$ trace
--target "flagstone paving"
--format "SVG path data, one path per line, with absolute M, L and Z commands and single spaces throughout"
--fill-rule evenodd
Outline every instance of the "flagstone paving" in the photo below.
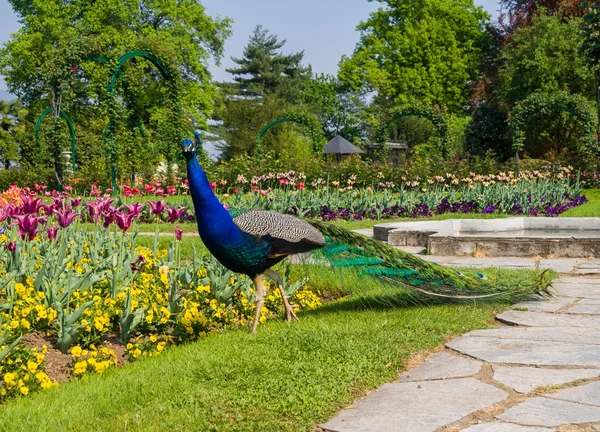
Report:
M 386 384 L 321 426 L 326 431 L 351 432 L 357 431 L 458 432 L 573 432 L 600 431 L 600 277 L 566 275 L 555 281 L 555 298 L 524 301 L 497 316 L 498 327 L 474 331 L 446 343 L 444 351 L 433 354 L 421 366 L 403 373 L 396 382 Z

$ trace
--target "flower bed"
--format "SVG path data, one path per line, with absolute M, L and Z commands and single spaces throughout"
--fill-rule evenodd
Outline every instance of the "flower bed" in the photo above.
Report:
M 8 208 L 14 222 L 0 237 L 0 372 L 3 376 L 0 387 L 0 400 L 55 386 L 59 380 L 84 377 L 91 373 L 101 373 L 126 361 L 158 355 L 169 346 L 197 339 L 228 328 L 243 326 L 253 319 L 255 311 L 253 285 L 249 279 L 234 275 L 212 259 L 195 257 L 189 263 L 182 263 L 180 257 L 180 243 L 177 239 L 167 251 L 136 246 L 135 237 L 99 229 L 92 233 L 75 230 L 72 224 L 79 202 L 55 199 L 47 211 L 37 199 L 26 197 L 14 197 Z M 316 308 L 321 302 L 316 294 L 303 288 L 305 280 L 289 283 L 289 267 L 284 267 L 282 272 L 283 281 L 297 308 Z M 272 290 L 261 312 L 261 321 L 280 315 L 284 309 L 278 290 Z M 116 223 L 125 233 L 129 212 L 116 215 Z

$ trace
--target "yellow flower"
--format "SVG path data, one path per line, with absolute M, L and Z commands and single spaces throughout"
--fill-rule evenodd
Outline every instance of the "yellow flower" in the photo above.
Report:
M 154 341 L 155 343 L 158 339 L 156 335 L 151 335 L 150 337 L 150 341 L 154 343 Z
M 165 348 L 166 344 L 166 342 L 159 342 L 157 345 L 157 351 L 160 352 Z
M 86 360 L 85 360 L 75 363 L 74 372 L 75 375 L 79 375 L 85 373 L 87 369 L 87 365 L 88 365 Z
M 29 393 L 29 389 L 26 387 L 24 386 L 19 389 L 22 394 L 24 395 L 28 395 Z
M 71 354 L 75 357 L 80 357 L 82 353 L 82 348 L 79 346 L 74 346 L 71 351 Z
M 8 385 L 14 385 L 15 383 L 16 374 L 12 373 L 9 372 L 4 375 L 4 382 Z
M 30 361 L 27 364 L 27 370 L 32 373 L 33 373 L 37 370 L 38 364 L 34 362 Z

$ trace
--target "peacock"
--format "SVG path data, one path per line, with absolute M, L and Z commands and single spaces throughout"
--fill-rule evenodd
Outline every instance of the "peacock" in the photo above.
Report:
M 281 294 L 288 323 L 297 318 L 286 294 L 280 276 L 271 268 L 290 255 L 312 252 L 317 253 L 332 266 L 351 268 L 365 276 L 376 278 L 382 284 L 405 287 L 424 295 L 445 299 L 503 299 L 515 301 L 533 294 L 549 295 L 550 277 L 544 272 L 534 284 L 510 286 L 489 280 L 483 275 L 469 275 L 428 262 L 381 242 L 328 223 L 307 219 L 301 219 L 291 215 L 254 209 L 243 211 L 231 212 L 224 207 L 213 192 L 205 173 L 198 162 L 196 154 L 197 137 L 195 141 L 185 140 L 182 145 L 187 164 L 188 181 L 201 239 L 211 254 L 224 266 L 234 272 L 247 275 L 251 278 L 255 286 L 256 298 L 256 313 L 251 332 L 256 333 L 262 307 L 266 296 L 266 288 L 263 281 L 263 275 L 275 282 Z

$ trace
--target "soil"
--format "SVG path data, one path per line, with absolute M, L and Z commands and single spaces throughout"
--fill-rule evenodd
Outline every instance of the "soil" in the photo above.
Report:
M 71 367 L 72 357 L 68 354 L 64 354 L 59 350 L 54 347 L 54 339 L 47 337 L 44 333 L 37 331 L 24 334 L 22 341 L 23 345 L 30 348 L 40 348 L 45 345 L 47 348 L 44 364 L 44 370 L 49 377 L 54 381 L 61 382 L 67 381 L 71 379 Z

